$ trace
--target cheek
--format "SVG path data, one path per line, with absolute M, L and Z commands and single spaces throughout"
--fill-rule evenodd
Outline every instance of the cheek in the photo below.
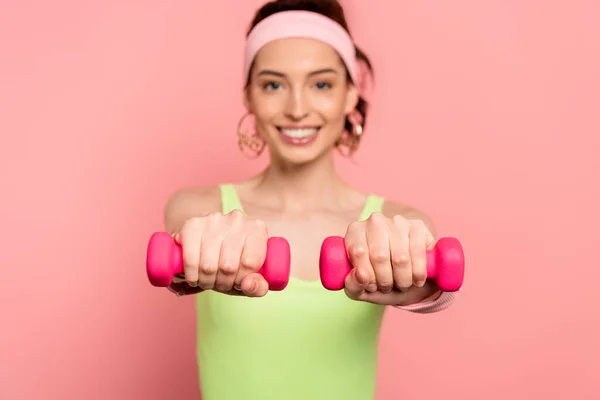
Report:
M 318 99 L 315 103 L 315 109 L 318 110 L 319 114 L 323 117 L 329 122 L 338 122 L 345 119 L 344 110 L 346 105 L 340 95 L 330 97 L 322 97 Z
M 282 102 L 281 99 L 277 99 L 277 96 L 266 96 L 256 95 L 251 97 L 251 107 L 255 116 L 259 121 L 266 122 L 271 120 L 281 112 L 281 106 Z

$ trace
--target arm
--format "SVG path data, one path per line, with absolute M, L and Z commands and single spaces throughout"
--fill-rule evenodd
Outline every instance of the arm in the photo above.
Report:
M 188 188 L 181 189 L 172 194 L 166 203 L 164 209 L 164 230 L 172 234 L 179 232 L 182 228 L 187 220 L 197 217 L 202 217 L 214 212 L 221 211 L 221 206 L 220 193 L 218 188 L 205 188 L 195 189 Z M 175 279 L 167 289 L 179 296 L 190 294 L 195 294 L 202 291 L 195 287 L 191 287 L 182 279 Z
M 403 300 L 397 305 L 393 307 L 416 313 L 433 313 L 441 311 L 447 308 L 454 302 L 457 292 L 442 292 L 433 281 L 428 280 L 422 288 L 414 287 L 407 291 Z M 391 218 L 396 215 L 401 215 L 409 219 L 419 219 L 423 221 L 433 236 L 437 239 L 437 233 L 432 220 L 422 212 L 413 208 L 390 202 L 386 202 L 382 211 L 386 217 Z
M 202 217 L 214 212 L 220 212 L 221 208 L 220 193 L 218 188 L 187 188 L 176 191 L 168 200 L 164 208 L 164 226 L 166 232 L 174 233 L 179 231 L 188 219 L 196 217 Z

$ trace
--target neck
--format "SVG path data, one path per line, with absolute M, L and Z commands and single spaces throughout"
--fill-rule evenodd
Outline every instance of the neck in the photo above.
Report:
M 260 190 L 262 195 L 270 198 L 285 210 L 303 210 L 325 204 L 335 204 L 346 191 L 350 190 L 348 186 L 341 178 L 335 169 L 334 154 L 330 151 L 318 159 L 303 165 L 291 165 L 278 162 L 274 160 L 256 179 L 256 188 Z

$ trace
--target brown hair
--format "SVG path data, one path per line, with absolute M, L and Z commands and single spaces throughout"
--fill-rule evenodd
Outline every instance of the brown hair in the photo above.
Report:
M 321 14 L 340 24 L 350 35 L 350 31 L 346 20 L 344 11 L 340 3 L 336 0 L 274 0 L 265 4 L 257 11 L 249 27 L 248 34 L 260 22 L 266 18 L 279 12 L 294 10 L 298 10 L 309 11 Z M 359 97 L 356 109 L 361 115 L 363 119 L 362 126 L 366 124 L 368 104 L 364 98 Z M 357 59 L 368 67 L 370 73 L 373 74 L 373 70 L 372 65 L 369 59 L 362 50 L 355 46 Z M 352 125 L 346 118 L 345 128 L 348 132 L 352 132 Z M 248 77 L 248 85 L 250 77 Z M 347 79 L 350 79 L 349 74 Z

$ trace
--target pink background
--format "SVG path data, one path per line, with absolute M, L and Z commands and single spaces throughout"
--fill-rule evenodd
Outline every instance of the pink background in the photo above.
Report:
M 345 176 L 362 188 L 417 205 L 434 217 L 441 234 L 459 237 L 464 243 L 468 265 L 465 289 L 454 307 L 441 314 L 422 316 L 399 312 L 387 313 L 382 340 L 377 399 L 593 399 L 600 398 L 598 327 L 600 317 L 598 240 L 600 188 L 600 44 L 599 3 L 595 1 L 359 1 L 345 1 L 355 37 L 371 56 L 378 73 L 370 124 L 356 163 L 339 162 Z M 259 1 L 22 1 L 2 2 L 0 16 L 0 160 L 2 247 L 0 358 L 0 398 L 8 400 L 59 399 L 196 399 L 197 395 L 192 298 L 180 299 L 147 284 L 144 267 L 145 247 L 150 233 L 161 228 L 163 203 L 172 191 L 182 186 L 239 180 L 259 170 L 266 161 L 247 161 L 237 152 L 234 131 L 243 110 L 240 92 L 243 33 Z

